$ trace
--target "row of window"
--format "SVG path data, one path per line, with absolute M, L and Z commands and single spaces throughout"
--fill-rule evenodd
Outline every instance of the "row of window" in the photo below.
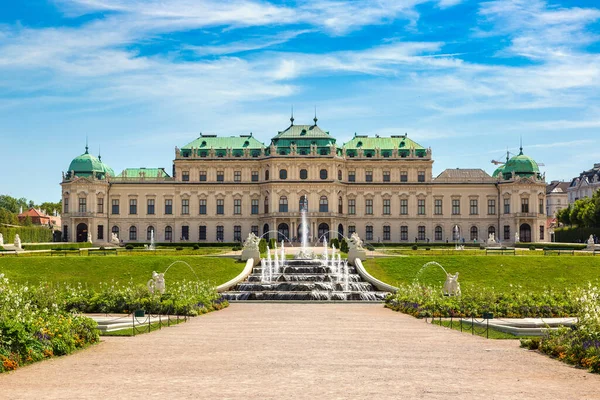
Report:
M 391 171 L 383 171 L 382 176 L 382 182 L 391 182 Z M 365 182 L 373 182 L 373 170 L 365 170 Z M 285 180 L 288 178 L 288 171 L 285 169 L 279 169 L 279 180 Z M 217 171 L 216 176 L 216 182 L 224 182 L 225 178 L 225 174 L 224 171 Z M 234 171 L 234 182 L 242 182 L 242 171 Z M 199 171 L 199 182 L 207 182 L 207 171 Z M 251 171 L 251 182 L 259 182 L 259 171 Z M 348 171 L 348 182 L 356 182 L 356 171 Z M 299 172 L 299 178 L 303 180 L 308 178 L 308 169 L 301 169 Z M 319 172 L 320 179 L 325 180 L 328 178 L 328 169 L 321 169 Z M 425 182 L 425 171 L 418 171 L 417 180 L 419 182 Z M 182 171 L 182 181 L 190 181 L 190 171 Z M 400 182 L 408 182 L 408 173 L 404 171 L 400 173 Z M 338 181 L 344 180 L 342 170 L 338 170 Z M 268 181 L 270 177 L 269 170 L 265 170 L 265 181 Z
M 469 199 L 469 215 L 479 215 L 479 203 L 477 199 Z M 443 204 L 442 199 L 434 199 L 434 215 L 443 215 Z M 451 211 L 452 215 L 461 215 L 460 199 L 452 199 L 452 206 Z M 487 206 L 487 215 L 496 215 L 496 199 L 488 199 Z M 327 196 L 321 196 L 319 202 L 319 212 L 329 212 Z M 279 200 L 279 212 L 288 212 L 288 200 L 286 196 L 281 196 Z M 189 199 L 181 199 L 181 214 L 186 215 L 190 214 L 190 206 Z M 391 215 L 391 199 L 383 199 L 382 215 Z M 417 199 L 417 215 L 426 215 L 425 199 Z M 151 215 L 155 214 L 155 199 L 147 199 L 146 214 Z M 129 214 L 138 214 L 138 208 L 137 199 L 129 199 Z M 234 199 L 233 213 L 237 215 L 242 214 L 242 199 Z M 373 215 L 373 199 L 365 199 L 365 215 Z M 408 215 L 408 199 L 400 199 L 400 215 Z M 173 199 L 165 199 L 164 214 L 173 214 Z M 111 205 L 111 214 L 120 214 L 120 203 L 119 199 L 113 199 Z M 199 214 L 203 215 L 207 214 L 207 199 L 199 199 Z M 224 215 L 224 199 L 216 199 L 216 214 Z M 356 199 L 348 199 L 348 214 L 356 215 Z M 521 198 L 521 213 L 529 213 L 529 198 Z M 251 199 L 251 214 L 259 214 L 259 199 Z M 79 198 L 79 212 L 87 212 L 86 198 Z M 104 198 L 97 198 L 97 213 L 104 213 Z M 510 199 L 504 199 L 504 214 L 510 214 Z M 343 200 L 339 196 L 338 207 L 338 213 L 343 213 Z M 539 199 L 539 213 L 544 214 L 544 204 L 543 199 Z M 307 201 L 303 195 L 300 200 L 298 209 L 302 209 L 303 202 L 307 205 Z M 268 196 L 264 201 L 264 213 L 268 213 Z M 68 197 L 64 198 L 64 204 L 65 208 L 64 212 L 68 212 Z
M 190 227 L 184 224 L 181 228 L 179 241 L 183 241 L 190 240 Z M 172 241 L 174 238 L 174 232 L 171 226 L 164 227 L 164 241 Z M 130 226 L 129 231 L 128 229 L 129 240 L 134 241 L 138 241 L 138 230 L 136 226 Z M 234 241 L 238 242 L 242 242 L 242 229 L 240 225 L 234 225 Z M 216 225 L 216 241 L 224 241 L 224 226 L 220 225 Z M 203 226 L 199 226 L 199 240 L 207 240 L 207 226 L 201 225 Z M 148 226 L 146 230 L 146 240 L 150 241 L 155 229 L 153 226 Z M 120 237 L 120 230 L 118 226 L 112 226 L 112 233 L 119 237 Z M 258 236 L 258 226 L 251 226 L 251 232 Z M 102 239 L 101 235 L 101 230 L 103 230 L 103 226 L 99 226 L 99 234 L 98 239 Z

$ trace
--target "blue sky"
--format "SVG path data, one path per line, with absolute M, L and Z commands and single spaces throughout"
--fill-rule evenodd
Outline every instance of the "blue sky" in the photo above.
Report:
M 600 8 L 594 0 L 552 2 L 537 0 L 470 1 L 466 0 L 327 0 L 323 1 L 193 0 L 27 0 L 1 2 L 0 16 L 0 192 L 41 202 L 59 200 L 61 172 L 67 169 L 71 159 L 83 152 L 87 135 L 93 154 L 101 147 L 103 160 L 118 172 L 127 167 L 171 167 L 175 146 L 183 146 L 197 137 L 199 132 L 235 135 L 251 132 L 265 142 L 289 125 L 290 106 L 294 106 L 296 123 L 311 123 L 316 105 L 320 126 L 343 142 L 355 133 L 388 135 L 405 133 L 433 151 L 435 176 L 445 168 L 468 167 L 494 171 L 490 159 L 502 159 L 506 149 L 517 153 L 521 136 L 526 154 L 545 164 L 546 179 L 569 179 L 600 161 Z

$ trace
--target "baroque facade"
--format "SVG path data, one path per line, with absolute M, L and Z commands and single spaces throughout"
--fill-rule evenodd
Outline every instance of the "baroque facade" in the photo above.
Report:
M 272 138 L 269 146 L 259 142 L 252 134 L 233 137 L 202 135 L 187 145 L 176 149 L 172 174 L 161 168 L 126 169 L 118 175 L 98 158 L 86 152 L 73 160 L 61 183 L 63 196 L 63 239 L 69 241 L 85 241 L 89 230 L 96 244 L 108 242 L 113 232 L 124 242 L 149 242 L 152 231 L 157 242 L 240 242 L 250 232 L 267 237 L 293 240 L 301 235 L 301 204 L 307 203 L 309 235 L 314 242 L 324 237 L 347 236 L 356 231 L 366 242 L 400 243 L 469 241 L 485 242 L 491 232 L 500 242 L 513 243 L 517 232 L 523 242 L 545 240 L 545 182 L 535 161 L 521 153 L 510 159 L 490 176 L 481 169 L 447 169 L 434 178 L 432 174 L 433 152 L 404 135 L 387 137 L 356 135 L 343 145 L 317 125 L 295 125 L 292 117 L 290 126 Z
M 577 177 L 572 180 L 568 190 L 569 204 L 573 203 L 577 200 L 587 197 L 591 198 L 596 191 L 600 189 L 600 163 L 595 163 L 592 169 L 583 172 Z

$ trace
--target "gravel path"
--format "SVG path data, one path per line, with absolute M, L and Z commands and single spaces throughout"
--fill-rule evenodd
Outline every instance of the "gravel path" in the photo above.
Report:
M 384 309 L 380 304 L 233 304 L 227 309 L 196 318 L 189 322 L 153 333 L 130 338 L 107 338 L 103 343 L 73 355 L 35 364 L 12 373 L 0 375 L 0 399 L 31 399 L 208 398 L 258 398 L 262 399 L 303 398 L 381 398 L 542 399 L 600 399 L 600 376 L 587 373 L 541 355 L 520 349 L 517 341 L 489 340 L 426 324 L 420 320 Z

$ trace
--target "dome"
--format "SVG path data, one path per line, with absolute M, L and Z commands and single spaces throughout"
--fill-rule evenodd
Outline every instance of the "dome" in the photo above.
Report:
M 107 174 L 114 176 L 114 171 L 99 159 L 93 155 L 89 154 L 87 146 L 85 153 L 73 159 L 70 164 L 68 170 L 69 176 L 73 170 L 75 176 L 83 176 L 87 177 L 97 173 L 97 177 L 102 178 Z
M 513 172 L 517 176 L 523 176 L 527 177 L 539 175 L 539 167 L 536 161 L 529 157 L 523 154 L 522 147 L 519 154 L 509 159 L 504 166 L 501 167 L 496 170 L 497 171 L 502 167 L 502 173 L 505 179 L 511 179 Z
M 493 172 L 492 177 L 497 177 L 501 175 L 504 169 L 504 165 L 501 165 Z

